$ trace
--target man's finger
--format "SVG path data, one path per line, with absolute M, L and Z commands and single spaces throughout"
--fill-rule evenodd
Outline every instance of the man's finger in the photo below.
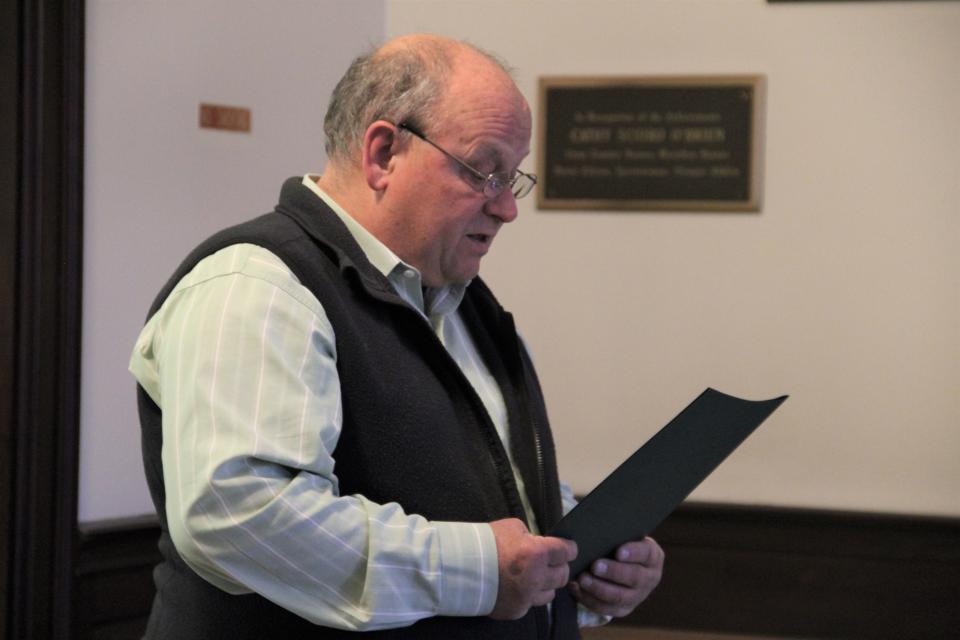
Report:
M 646 569 L 644 565 L 613 561 L 608 559 L 599 559 L 592 564 L 590 573 L 604 581 L 630 587 L 637 586 L 640 582 L 640 573 Z
M 569 566 L 566 562 L 562 564 L 548 569 L 548 581 L 544 588 L 554 590 L 564 587 L 568 583 L 570 578 L 569 573 Z
M 574 541 L 551 537 L 542 537 L 541 539 L 547 546 L 548 555 L 547 560 L 548 565 L 552 567 L 567 564 L 576 558 L 578 552 L 576 543 Z
M 656 541 L 649 537 L 641 541 L 635 541 L 626 543 L 619 547 L 616 554 L 616 559 L 622 562 L 626 562 L 645 565 L 651 567 L 662 566 L 664 558 L 664 553 Z
M 591 596 L 609 606 L 617 606 L 622 605 L 630 600 L 631 596 L 634 595 L 633 590 L 628 587 L 610 582 L 606 580 L 598 579 L 590 575 L 583 575 L 579 582 L 582 592 Z

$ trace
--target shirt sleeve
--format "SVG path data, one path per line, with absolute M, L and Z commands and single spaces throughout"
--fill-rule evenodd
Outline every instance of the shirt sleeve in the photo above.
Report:
M 341 432 L 341 405 L 334 332 L 317 299 L 301 286 L 274 254 L 250 245 L 236 245 L 210 256 L 185 277 L 145 328 L 135 348 L 130 369 L 163 411 L 163 460 L 169 529 L 178 552 L 199 575 L 230 594 L 256 592 L 314 623 L 348 630 L 371 630 L 403 626 L 433 615 L 464 616 L 487 615 L 494 607 L 498 584 L 496 545 L 490 525 L 431 521 L 405 513 L 398 504 L 376 504 L 360 496 L 340 496 L 332 454 Z

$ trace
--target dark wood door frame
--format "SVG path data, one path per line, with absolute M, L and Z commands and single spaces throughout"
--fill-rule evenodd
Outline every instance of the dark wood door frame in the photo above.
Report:
M 70 638 L 73 624 L 72 586 L 77 534 L 76 518 L 79 416 L 82 263 L 84 0 L 16 0 L 0 3 L 0 195 L 0 568 L 0 637 L 21 639 Z

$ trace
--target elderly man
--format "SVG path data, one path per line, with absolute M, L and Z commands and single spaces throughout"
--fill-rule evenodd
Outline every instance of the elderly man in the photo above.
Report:
M 187 258 L 158 296 L 129 365 L 137 379 L 147 476 L 161 522 L 163 561 L 154 572 L 157 590 L 147 638 L 265 638 L 352 637 L 357 630 L 399 638 L 577 638 L 580 624 L 629 613 L 657 585 L 662 569 L 663 551 L 650 539 L 624 544 L 614 560 L 600 560 L 581 577 L 567 575 L 576 544 L 541 535 L 574 503 L 558 480 L 553 445 L 539 384 L 511 319 L 478 276 L 480 263 L 503 224 L 517 218 L 516 200 L 534 188 L 536 178 L 517 169 L 529 150 L 531 119 L 528 105 L 500 62 L 469 45 L 434 36 L 407 36 L 354 61 L 334 91 L 325 122 L 329 162 L 323 175 L 289 179 L 275 211 L 212 236 Z

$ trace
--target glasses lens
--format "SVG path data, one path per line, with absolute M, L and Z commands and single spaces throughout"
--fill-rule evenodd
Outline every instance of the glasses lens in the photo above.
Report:
M 529 194 L 532 190 L 536 183 L 536 179 L 527 174 L 518 174 L 512 185 L 512 191 L 515 198 L 519 199 Z
M 501 174 L 489 174 L 486 179 L 483 186 L 483 192 L 486 197 L 491 199 L 497 197 L 502 192 L 509 182 L 508 178 Z
M 509 186 L 514 197 L 518 199 L 528 195 L 532 190 L 536 183 L 536 177 L 529 174 L 518 173 L 512 178 L 504 174 L 492 174 L 487 177 L 482 190 L 486 197 L 492 199 L 500 195 L 507 186 Z

